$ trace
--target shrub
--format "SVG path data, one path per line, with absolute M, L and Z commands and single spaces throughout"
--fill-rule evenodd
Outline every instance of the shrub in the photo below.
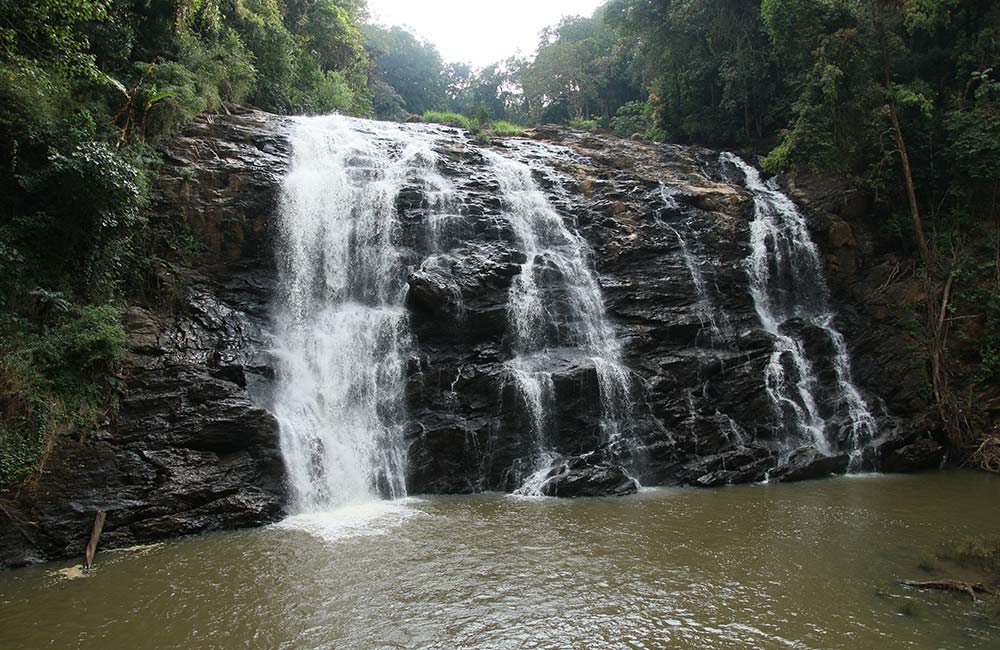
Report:
M 30 350 L 9 340 L 8 345 L 0 350 L 0 489 L 20 482 L 35 470 L 46 445 L 46 440 L 53 414 L 53 405 L 44 388 L 43 378 L 33 365 Z
M 353 90 L 342 72 L 321 72 L 317 67 L 308 95 L 302 98 L 301 102 L 303 111 L 309 113 L 326 113 L 337 112 L 348 113 L 353 112 L 356 100 Z
M 96 392 L 86 385 L 96 379 L 109 378 L 115 371 L 125 355 L 126 332 L 120 322 L 121 312 L 115 306 L 83 306 L 72 311 L 43 337 L 33 349 L 35 363 L 50 377 L 55 388 L 62 394 L 79 396 L 96 406 L 101 402 L 100 383 L 95 387 Z
M 13 226 L 20 249 L 30 254 L 46 270 L 43 284 L 56 285 L 66 281 L 83 298 L 105 299 L 114 293 L 128 254 L 127 243 L 141 221 L 140 210 L 145 198 L 146 185 L 144 176 L 130 159 L 104 142 L 86 142 L 78 145 L 68 154 L 53 152 L 46 167 L 21 180 L 35 211 L 18 219 Z
M 506 121 L 495 121 L 491 123 L 490 128 L 493 134 L 503 137 L 510 136 L 517 136 L 523 134 L 525 130 L 523 126 L 516 125 Z
M 572 128 L 587 131 L 597 131 L 600 127 L 600 121 L 597 119 L 592 119 L 574 118 L 570 120 L 569 125 Z
M 474 126 L 472 120 L 460 114 L 451 112 L 433 111 L 426 111 L 423 115 L 424 120 L 428 122 L 443 124 L 471 131 Z
M 653 128 L 652 106 L 646 102 L 640 101 L 632 101 L 621 106 L 611 121 L 611 130 L 619 136 L 628 137 L 637 133 L 645 135 Z
M 21 319 L 8 319 L 0 327 L 0 338 L 4 343 L 0 350 L 0 489 L 20 482 L 35 471 L 59 431 L 75 429 L 83 435 L 93 427 L 98 416 L 116 404 L 118 384 L 115 375 L 125 355 L 126 333 L 120 322 L 120 310 L 110 306 L 71 308 L 54 292 L 42 292 L 46 299 L 60 305 L 59 314 L 51 326 L 40 326 Z

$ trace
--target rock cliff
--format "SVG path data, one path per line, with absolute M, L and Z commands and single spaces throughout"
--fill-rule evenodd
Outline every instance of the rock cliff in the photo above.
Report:
M 0 565 L 16 565 L 80 553 L 96 509 L 109 511 L 102 545 L 123 546 L 195 532 L 265 524 L 283 515 L 286 499 L 276 421 L 269 413 L 269 309 L 275 281 L 271 222 L 290 155 L 284 119 L 252 111 L 203 118 L 163 149 L 166 161 L 150 218 L 171 228 L 183 227 L 201 244 L 192 258 L 159 277 L 162 302 L 129 308 L 127 390 L 117 419 L 86 440 L 68 434 L 57 442 L 38 477 L 0 501 Z M 656 144 L 543 127 L 524 139 L 494 141 L 491 149 L 530 164 L 549 199 L 585 238 L 634 388 L 629 423 L 628 463 L 643 484 L 715 485 L 760 480 L 771 470 L 788 481 L 846 470 L 847 457 L 817 458 L 806 448 L 779 469 L 772 445 L 783 427 L 772 407 L 764 378 L 773 340 L 760 326 L 746 278 L 753 200 L 712 150 Z M 430 203 L 419 186 L 407 187 L 396 200 L 403 225 L 399 245 L 408 252 L 408 310 L 413 339 L 406 375 L 408 488 L 413 493 L 513 490 L 523 478 L 529 416 L 505 368 L 511 357 L 507 294 L 526 259 L 498 219 L 499 198 L 480 144 L 460 131 L 442 129 L 440 172 L 453 183 L 462 215 L 432 247 L 426 240 Z M 835 188 L 800 185 L 789 189 L 806 208 L 810 230 L 823 252 L 839 318 L 854 362 L 855 380 L 873 410 L 885 442 L 869 451 L 864 462 L 875 468 L 890 454 L 892 469 L 908 469 L 907 457 L 932 466 L 942 451 L 925 439 L 914 454 L 897 449 L 928 433 L 904 333 L 889 307 L 909 290 L 892 275 L 893 260 L 879 256 L 863 224 L 864 200 Z M 549 478 L 553 486 L 574 486 L 575 475 L 591 467 L 579 459 L 602 447 L 599 384 L 593 364 L 567 350 L 552 376 L 557 405 L 554 447 L 568 459 Z M 635 489 L 630 478 L 600 464 L 601 475 L 622 494 Z M 821 337 L 810 337 L 807 324 L 796 324 L 820 359 L 830 359 Z M 816 368 L 821 382 L 836 382 L 829 360 Z

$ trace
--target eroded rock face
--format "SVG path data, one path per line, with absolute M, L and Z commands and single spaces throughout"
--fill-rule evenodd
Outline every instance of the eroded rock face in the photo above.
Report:
M 39 476 L 14 496 L 16 520 L 10 511 L 0 514 L 0 561 L 12 565 L 81 554 L 96 510 L 108 512 L 101 547 L 128 546 L 196 532 L 260 525 L 278 519 L 284 508 L 283 468 L 278 448 L 277 421 L 251 399 L 247 387 L 267 379 L 253 356 L 262 343 L 262 308 L 269 288 L 249 269 L 207 276 L 185 271 L 183 293 L 178 299 L 178 312 L 166 317 L 135 306 L 128 313 L 130 351 L 126 377 L 128 385 L 117 421 L 83 441 L 68 434 L 59 439 Z
M 0 568 L 82 554 L 96 511 L 108 512 L 100 548 L 129 546 L 197 532 L 259 525 L 277 520 L 284 511 L 286 499 L 276 420 L 250 394 L 258 389 L 265 395 L 270 374 L 265 354 L 268 308 L 274 283 L 268 232 L 274 202 L 288 152 L 279 118 L 256 113 L 200 120 L 167 148 L 165 171 L 156 189 L 152 219 L 174 227 L 182 223 L 204 247 L 190 269 L 179 265 L 159 278 L 162 298 L 153 305 L 130 307 L 125 317 L 129 354 L 123 376 L 127 385 L 117 420 L 84 439 L 70 432 L 59 437 L 38 476 L 15 493 L 0 495 Z
M 128 314 L 129 344 L 128 387 L 118 420 L 88 440 L 60 439 L 37 482 L 5 498 L 0 512 L 0 564 L 9 565 L 81 553 L 95 510 L 109 511 L 102 546 L 121 546 L 195 532 L 267 523 L 282 515 L 286 500 L 276 421 L 269 413 L 268 309 L 275 287 L 271 221 L 290 154 L 282 118 L 249 112 L 202 119 L 165 149 L 167 161 L 151 219 L 185 227 L 204 245 L 189 267 L 162 278 L 163 303 L 132 308 Z M 551 449 L 566 459 L 554 469 L 546 488 L 552 495 L 623 494 L 636 489 L 623 464 L 644 484 L 686 484 L 705 487 L 761 480 L 781 462 L 774 444 L 785 434 L 763 383 L 774 340 L 758 323 L 745 270 L 753 205 L 750 195 L 728 177 L 716 152 L 549 128 L 536 130 L 533 140 L 499 140 L 492 148 L 530 165 L 549 200 L 588 244 L 606 308 L 633 384 L 629 417 L 618 445 L 598 461 L 587 455 L 606 444 L 600 386 L 593 362 L 571 348 L 552 353 Z M 499 185 L 478 143 L 455 130 L 438 147 L 441 174 L 452 181 L 460 214 L 443 228 L 430 228 L 434 207 L 421 186 L 406 187 L 397 200 L 401 224 L 397 243 L 409 267 L 407 303 L 412 340 L 406 372 L 408 488 L 412 493 L 456 493 L 515 489 L 531 470 L 532 423 L 509 372 L 512 349 L 507 293 L 527 260 L 503 215 Z M 805 201 L 812 231 L 826 258 L 840 324 L 852 352 L 857 382 L 892 444 L 865 456 L 875 466 L 927 428 L 907 415 L 920 409 L 903 337 L 894 327 L 890 301 L 905 299 L 906 283 L 896 282 L 891 261 L 877 257 L 870 234 L 854 219 L 865 210 L 858 197 L 797 188 L 794 195 Z M 807 450 L 789 457 L 779 473 L 789 480 L 844 471 L 846 458 L 825 458 Z M 567 326 L 559 292 L 547 293 L 554 330 Z M 800 333 L 821 359 L 829 341 Z M 816 369 L 821 382 L 836 382 L 834 369 L 821 361 Z M 832 417 L 837 404 L 825 401 L 816 406 L 824 417 Z M 930 458 L 929 449 L 896 454 Z M 702 292 L 693 276 L 691 256 L 695 256 Z

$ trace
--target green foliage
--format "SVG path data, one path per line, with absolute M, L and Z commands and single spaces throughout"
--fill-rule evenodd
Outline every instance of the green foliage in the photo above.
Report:
M 8 60 L 24 57 L 31 58 L 44 58 L 59 66 L 80 71 L 91 71 L 92 59 L 87 53 L 89 42 L 83 27 L 88 23 L 108 19 L 110 0 L 0 0 L 0 56 Z
M 991 81 L 992 68 L 980 73 L 974 73 L 971 77 L 971 83 L 979 85 L 974 94 L 974 103 L 971 109 L 950 112 L 943 121 L 950 143 L 947 152 L 956 172 L 970 184 L 989 183 L 996 180 L 997 172 L 1000 168 L 1000 81 Z
M 493 121 L 488 118 L 488 112 L 482 110 L 475 117 L 471 118 L 454 112 L 434 111 L 426 111 L 422 117 L 425 122 L 438 123 L 463 129 L 472 132 L 480 142 L 487 143 L 494 137 L 512 137 L 521 135 L 526 131 L 524 127 L 502 120 Z
M 600 120 L 596 119 L 585 119 L 578 117 L 570 120 L 568 125 L 572 128 L 587 131 L 598 131 L 601 127 Z
M 524 134 L 525 128 L 521 126 L 513 124 L 509 122 L 500 120 L 502 121 L 491 121 L 489 128 L 494 135 L 501 137 L 518 136 Z
M 559 24 L 544 31 L 541 36 L 538 53 L 534 60 L 523 68 L 519 75 L 529 116 L 538 121 L 567 123 L 570 119 L 610 121 L 620 107 L 630 101 L 642 99 L 642 92 L 629 74 L 630 46 L 619 38 L 611 24 L 605 20 L 605 8 L 599 8 L 591 18 L 578 17 L 564 18 Z
M 337 71 L 327 71 L 317 78 L 311 89 L 311 95 L 312 101 L 309 107 L 309 112 L 322 113 L 338 112 L 347 113 L 355 112 L 358 100 L 351 85 L 348 81 L 344 73 Z
M 202 112 L 219 110 L 223 103 L 239 103 L 248 98 L 255 88 L 256 76 L 252 54 L 248 51 L 234 31 L 226 29 L 220 31 L 216 39 L 206 42 L 189 33 L 178 34 L 177 62 L 167 61 L 154 65 L 144 83 L 146 137 L 158 138 L 172 133 Z M 136 64 L 132 69 L 141 74 L 142 64 Z
M 420 115 L 428 111 L 438 111 L 448 106 L 447 83 L 442 59 L 434 46 L 419 39 L 409 32 L 399 27 L 385 29 L 370 25 L 365 28 L 366 44 L 374 65 L 374 77 L 394 89 L 403 102 L 402 108 L 411 113 Z
M 647 135 L 653 127 L 653 108 L 649 103 L 641 101 L 633 101 L 625 104 L 620 107 L 610 122 L 611 130 L 622 137 L 628 137 L 634 134 Z
M 468 130 L 473 128 L 473 121 L 467 117 L 453 112 L 433 111 L 427 111 L 423 113 L 423 119 L 427 122 L 438 123 Z
M 786 136 L 768 155 L 761 160 L 761 166 L 767 173 L 776 174 L 787 172 L 792 166 L 792 152 L 794 147 L 793 140 Z
M 489 119 L 521 122 L 529 119 L 527 103 L 521 85 L 521 77 L 527 62 L 517 57 L 512 57 L 492 65 L 474 73 L 467 64 L 458 64 L 447 66 L 449 103 L 452 111 L 470 114 L 484 108 Z
M 57 382 L 64 392 L 78 390 L 85 383 L 84 378 L 95 375 L 107 375 L 115 370 L 124 357 L 125 332 L 120 322 L 121 312 L 112 305 L 79 307 L 73 317 L 69 318 L 60 324 L 54 335 L 39 345 L 38 363 L 52 375 L 62 375 Z
M 65 154 L 52 150 L 46 164 L 36 172 L 18 176 L 23 202 L 32 209 L 9 223 L 2 234 L 11 248 L 19 250 L 35 277 L 51 286 L 65 286 L 84 299 L 106 300 L 114 294 L 117 280 L 125 269 L 129 239 L 141 222 L 140 210 L 145 199 L 145 181 L 141 172 L 127 157 L 120 155 L 108 144 L 101 142 L 82 142 Z
M 648 2 L 641 0 L 616 0 L 608 4 L 606 20 L 617 29 L 621 39 L 633 48 L 630 66 L 647 90 L 656 127 L 675 140 L 720 144 L 743 144 L 762 139 L 774 126 L 776 117 L 785 109 L 776 92 L 780 80 L 771 45 L 763 28 L 760 3 L 728 0 L 663 0 Z M 627 45 L 618 48 L 627 52 Z
M 161 2 L 118 2 L 110 0 L 0 0 L 0 157 L 0 317 L 0 489 L 28 477 L 60 431 L 85 431 L 104 411 L 113 410 L 124 337 L 115 307 L 127 296 L 146 295 L 164 258 L 185 259 L 201 244 L 183 233 L 158 232 L 146 223 L 147 182 L 160 163 L 154 144 L 188 125 L 195 116 L 249 100 L 272 111 L 370 113 L 369 64 L 358 24 L 365 10 L 362 0 L 165 0 Z
M 49 299 L 63 304 L 56 314 L 50 312 L 45 324 L 38 325 L 17 318 L 0 324 L 0 424 L 0 489 L 18 483 L 37 469 L 45 451 L 59 432 L 73 429 L 84 434 L 95 426 L 98 415 L 115 403 L 119 384 L 114 376 L 125 354 L 125 332 L 119 321 L 121 312 L 110 306 L 74 308 L 58 296 L 48 295 Z

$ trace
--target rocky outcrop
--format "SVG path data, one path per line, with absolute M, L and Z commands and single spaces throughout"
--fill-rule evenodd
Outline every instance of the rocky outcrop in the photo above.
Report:
M 0 496 L 0 568 L 82 554 L 96 511 L 107 511 L 101 548 L 135 545 L 198 532 L 259 525 L 276 520 L 284 511 L 286 500 L 276 421 L 251 394 L 258 390 L 265 395 L 270 373 L 266 356 L 268 306 L 273 289 L 268 230 L 277 188 L 288 152 L 279 119 L 261 113 L 202 119 L 166 148 L 164 173 L 156 187 L 151 219 L 167 232 L 179 232 L 197 245 L 191 265 L 175 263 L 157 277 L 156 298 L 146 305 L 129 307 L 126 317 L 128 357 L 122 376 L 126 387 L 116 419 L 86 438 L 70 431 L 56 440 L 40 474 L 15 492 Z
M 772 336 L 762 329 L 750 294 L 744 260 L 748 257 L 753 202 L 715 152 L 691 147 L 665 146 L 555 128 L 536 129 L 536 142 L 509 140 L 495 143 L 496 149 L 531 166 L 549 199 L 589 242 L 608 312 L 622 346 L 623 358 L 636 380 L 627 444 L 622 444 L 616 462 L 627 463 L 645 484 L 679 483 L 706 486 L 762 480 L 783 460 L 776 448 L 788 429 L 770 401 L 764 378 L 774 345 Z M 445 174 L 456 182 L 464 219 L 431 250 L 410 234 L 422 261 L 409 279 L 416 357 L 410 368 L 408 395 L 412 421 L 409 431 L 410 486 L 418 491 L 512 490 L 525 478 L 524 460 L 532 455 L 526 406 L 513 388 L 506 365 L 511 356 L 506 318 L 506 293 L 522 262 L 495 200 L 497 188 L 474 144 L 457 134 L 442 150 Z M 557 452 L 573 456 L 596 448 L 605 442 L 598 382 L 591 363 L 556 353 L 549 358 L 554 396 L 550 443 Z M 821 387 L 818 413 L 842 433 L 836 443 L 846 447 L 850 433 L 835 395 L 838 378 L 830 335 L 808 323 L 792 320 L 785 326 L 808 346 Z M 887 408 L 869 386 L 891 394 L 907 375 L 891 378 L 873 368 L 879 364 L 862 359 L 861 386 L 885 436 L 893 438 L 910 423 L 891 416 L 907 412 L 897 400 Z M 831 461 L 799 455 L 786 459 L 787 481 L 846 470 L 844 456 Z M 858 237 L 847 223 L 811 219 L 815 239 L 825 242 L 829 232 L 834 249 L 858 246 Z M 863 309 L 845 297 L 842 310 L 849 347 L 870 344 Z M 550 294 L 554 327 L 559 327 L 559 294 Z M 406 222 L 414 234 L 426 226 L 418 216 Z
M 543 496 L 566 498 L 611 496 L 618 497 L 634 494 L 638 491 L 638 484 L 627 472 L 624 467 L 610 463 L 602 451 L 598 450 L 587 454 L 564 459 L 555 464 L 541 485 L 539 490 Z
M 841 454 L 831 455 L 822 453 L 813 447 L 803 447 L 792 452 L 785 461 L 771 472 L 770 476 L 782 482 L 795 482 L 825 477 L 834 474 L 843 474 L 847 472 L 850 460 L 848 454 Z

